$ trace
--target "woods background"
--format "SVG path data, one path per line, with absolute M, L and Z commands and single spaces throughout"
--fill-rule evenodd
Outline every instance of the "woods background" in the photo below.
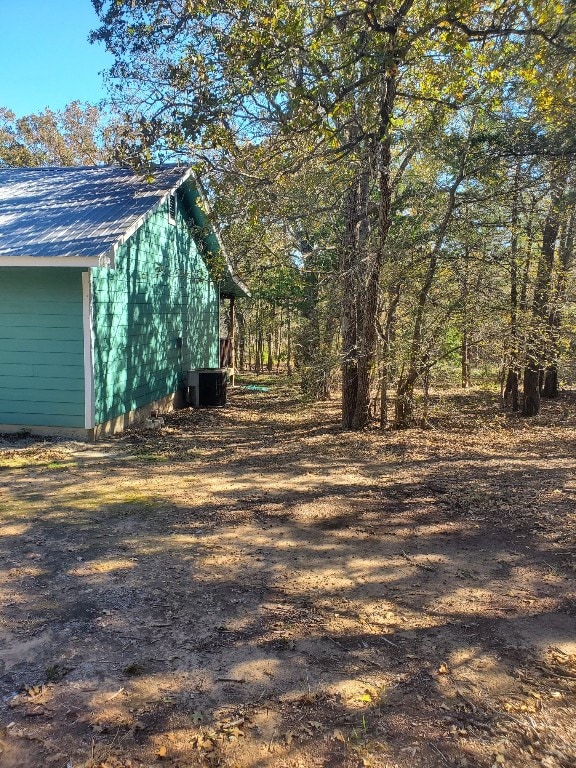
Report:
M 359 430 L 376 421 L 382 428 L 427 425 L 430 387 L 481 384 L 500 386 L 504 405 L 529 417 L 539 413 L 542 397 L 557 397 L 562 381 L 570 380 L 574 355 L 574 241 L 576 190 L 574 122 L 576 115 L 574 6 L 568 0 L 517 2 L 339 2 L 216 0 L 93 0 L 102 24 L 93 34 L 117 59 L 108 76 L 110 100 L 99 108 L 74 102 L 65 110 L 18 118 L 7 108 L 0 110 L 0 162 L 9 165 L 123 163 L 145 170 L 150 163 L 179 161 L 192 164 L 202 180 L 231 259 L 252 290 L 253 300 L 239 302 L 236 315 L 236 368 L 296 374 L 309 398 L 322 399 L 341 389 L 343 428 Z

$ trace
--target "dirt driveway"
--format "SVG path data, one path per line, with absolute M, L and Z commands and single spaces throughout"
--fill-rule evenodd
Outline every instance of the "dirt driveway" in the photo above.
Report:
M 341 433 L 336 404 L 307 405 L 279 384 L 266 393 L 236 390 L 226 410 L 172 413 L 161 432 L 134 431 L 101 444 L 0 442 L 0 764 L 4 768 L 110 768 L 214 766 L 249 768 L 301 766 L 399 768 L 447 766 L 575 768 L 576 757 L 576 397 L 567 393 L 531 423 L 501 414 L 493 397 L 475 392 L 437 403 L 433 430 L 382 435 Z

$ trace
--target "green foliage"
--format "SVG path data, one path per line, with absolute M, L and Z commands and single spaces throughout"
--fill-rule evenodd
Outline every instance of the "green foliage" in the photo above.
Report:
M 395 388 L 397 402 L 404 398 L 403 424 L 408 422 L 411 392 L 417 383 L 426 383 L 438 365 L 457 356 L 456 348 L 465 340 L 490 367 L 512 358 L 517 366 L 537 338 L 542 360 L 554 358 L 566 347 L 559 329 L 569 299 L 575 182 L 572 173 L 566 174 L 563 204 L 551 259 L 544 275 L 538 238 L 550 214 L 555 162 L 572 157 L 576 148 L 572 127 L 576 119 L 575 10 L 569 0 L 490 3 L 411 0 L 392 5 L 333 1 L 320 5 L 303 0 L 204 0 L 200 2 L 152 0 L 93 0 L 102 24 L 93 34 L 117 57 L 110 75 L 112 99 L 123 115 L 122 155 L 144 164 L 163 154 L 193 157 L 209 180 L 218 219 L 236 266 L 249 282 L 257 301 L 241 308 L 245 332 L 255 345 L 259 365 L 270 356 L 263 342 L 291 317 L 295 357 L 305 389 L 325 396 L 340 361 L 358 387 L 358 373 L 380 379 L 385 395 Z M 358 427 L 367 408 L 367 388 L 350 396 Z M 547 296 L 538 323 L 531 308 L 540 292 Z M 342 321 L 341 350 L 336 352 L 339 317 Z
M 62 111 L 46 110 L 39 114 L 17 118 L 15 114 L 5 107 L 0 107 L 0 166 L 30 166 L 53 165 L 66 166 L 99 164 L 109 161 L 111 157 L 112 128 L 106 123 L 97 107 L 74 100 Z

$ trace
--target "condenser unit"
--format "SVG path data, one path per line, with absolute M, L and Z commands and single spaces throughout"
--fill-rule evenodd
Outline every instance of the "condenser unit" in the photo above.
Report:
M 193 407 L 216 407 L 226 405 L 227 381 L 227 370 L 220 368 L 218 369 L 197 369 L 189 371 L 187 375 L 187 394 L 186 398 L 189 405 Z

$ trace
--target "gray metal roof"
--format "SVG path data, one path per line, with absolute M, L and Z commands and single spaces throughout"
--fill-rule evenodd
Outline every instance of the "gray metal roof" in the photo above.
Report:
M 151 178 L 139 177 L 129 170 L 118 167 L 96 167 L 68 167 L 0 168 L 0 265 L 3 257 L 53 257 L 102 258 L 117 243 L 130 234 L 162 199 L 190 174 L 185 167 L 166 166 L 153 171 Z

